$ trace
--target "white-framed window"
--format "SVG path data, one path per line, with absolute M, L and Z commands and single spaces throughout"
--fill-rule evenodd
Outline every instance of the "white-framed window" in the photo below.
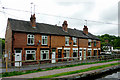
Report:
M 27 44 L 30 45 L 34 45 L 34 35 L 32 34 L 28 34 L 27 37 Z
M 97 56 L 97 50 L 94 50 L 94 54 L 92 55 Z
M 47 45 L 48 40 L 48 36 L 44 35 L 42 35 L 42 45 Z
M 73 57 L 78 57 L 78 50 L 73 50 Z
M 94 45 L 96 48 L 96 40 L 94 40 Z
M 35 55 L 36 51 L 34 50 L 26 50 L 26 60 L 36 60 L 36 53 Z
M 91 47 L 91 39 L 88 39 L 88 47 Z
M 88 50 L 88 56 L 92 56 L 91 50 Z
M 69 46 L 69 37 L 65 37 L 65 46 Z
M 70 53 L 70 50 L 64 50 L 64 58 L 69 58 L 70 54 L 69 56 Z
M 73 46 L 77 46 L 77 38 L 73 37 L 72 36 L 73 42 Z
M 49 50 L 41 50 L 41 60 L 47 59 L 45 60 L 49 59 Z

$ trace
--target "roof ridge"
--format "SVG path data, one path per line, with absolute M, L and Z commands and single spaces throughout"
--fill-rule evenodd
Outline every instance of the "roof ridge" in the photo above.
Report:
M 38 23 L 37 21 L 36 26 L 37 26 L 34 30 L 31 26 L 30 28 L 30 22 L 29 24 L 30 21 L 21 20 L 10 18 L 7 19 L 11 21 L 10 22 L 12 26 L 12 30 L 17 31 L 27 32 L 36 33 L 52 34 L 59 35 L 57 34 L 62 35 L 67 35 L 71 36 L 80 37 L 87 38 L 98 39 L 98 38 L 89 32 L 88 31 L 88 35 L 84 34 L 82 30 L 76 29 L 68 28 L 68 32 L 67 33 L 62 30 L 62 26 L 59 26 L 51 24 L 43 23 Z

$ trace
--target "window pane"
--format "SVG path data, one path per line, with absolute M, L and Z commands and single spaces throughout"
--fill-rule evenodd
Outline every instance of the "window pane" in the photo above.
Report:
M 35 54 L 27 54 L 27 60 L 35 60 Z
M 66 53 L 64 53 L 64 57 L 66 57 Z
M 35 54 L 35 51 L 30 52 L 33 54 Z
M 48 50 L 42 50 L 41 53 L 41 59 L 49 59 L 49 55 Z
M 42 39 L 42 44 L 44 44 L 44 39 Z
M 91 50 L 88 50 L 88 56 L 91 56 Z
M 94 46 L 96 46 L 96 41 L 94 41 Z
M 27 51 L 27 53 L 30 53 L 30 51 Z
M 46 59 L 46 54 L 43 54 L 43 59 Z
M 45 44 L 46 46 L 47 42 L 47 36 L 42 36 L 42 44 Z
M 69 38 L 66 37 L 65 40 L 65 44 L 69 44 Z
M 30 44 L 34 44 L 34 35 L 30 34 L 28 34 L 28 42 L 26 43 Z
M 45 39 L 45 44 L 47 44 L 47 39 Z
M 69 57 L 69 53 L 67 53 L 66 57 Z
M 21 50 L 16 50 L 16 53 L 21 53 Z
M 27 36 L 30 37 L 30 35 Z
M 28 44 L 30 44 L 30 38 L 28 38 Z
M 73 57 L 77 57 L 78 50 L 77 52 L 77 50 L 73 50 Z
M 46 58 L 47 59 L 49 59 L 49 54 L 45 54 L 47 55 Z

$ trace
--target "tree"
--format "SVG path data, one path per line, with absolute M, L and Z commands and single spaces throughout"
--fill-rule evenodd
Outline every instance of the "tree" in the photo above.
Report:
M 113 35 L 105 34 L 104 35 L 98 36 L 97 36 L 101 41 L 101 47 L 105 46 L 106 43 L 105 40 L 108 40 L 108 43 L 112 45 L 115 49 L 120 49 L 120 37 L 117 37 Z

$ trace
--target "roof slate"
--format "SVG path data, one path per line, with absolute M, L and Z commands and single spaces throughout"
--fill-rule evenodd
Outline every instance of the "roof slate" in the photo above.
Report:
M 31 27 L 30 22 L 30 21 L 17 20 L 15 19 L 8 18 L 8 20 L 11 26 L 12 31 L 17 31 L 24 32 L 35 33 L 46 34 L 51 35 L 49 34 L 54 35 L 69 36 L 71 36 L 83 38 L 91 39 L 100 40 L 100 39 L 93 35 L 94 34 L 88 33 L 88 35 L 84 34 L 83 31 L 75 29 L 68 28 L 68 32 L 63 31 L 61 26 L 52 25 L 43 23 L 36 23 L 36 28 Z

